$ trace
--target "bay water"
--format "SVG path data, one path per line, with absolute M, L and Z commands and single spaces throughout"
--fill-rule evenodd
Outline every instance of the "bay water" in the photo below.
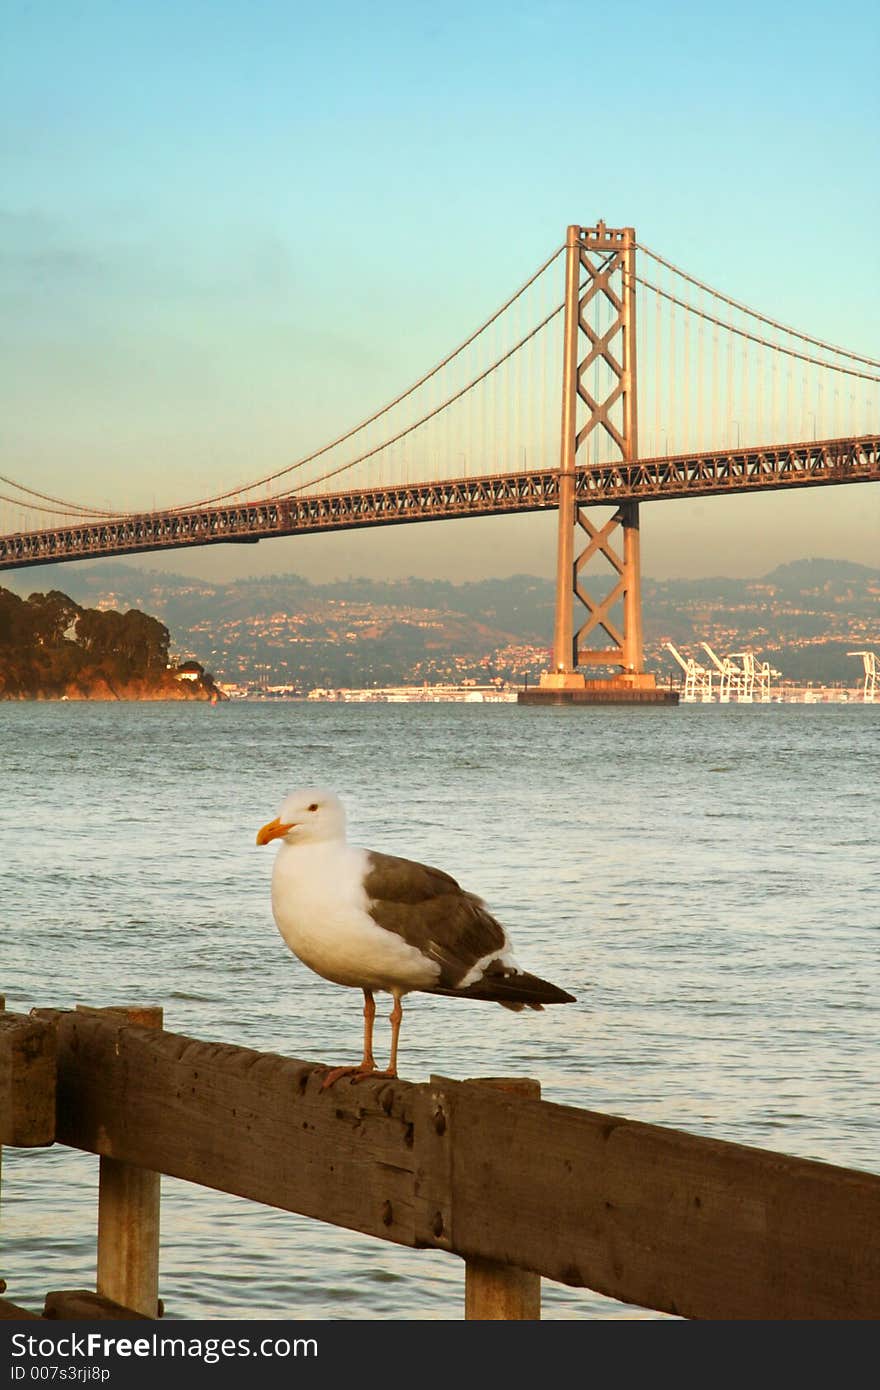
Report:
M 494 1005 L 413 995 L 404 1000 L 400 1069 L 403 1079 L 519 1075 L 539 1078 L 545 1099 L 870 1171 L 880 1171 L 880 1111 L 877 1107 L 880 881 L 876 844 L 880 753 L 880 706 L 800 705 L 545 709 L 505 704 L 239 703 L 218 704 L 0 703 L 0 988 L 10 1009 L 158 1003 L 168 1030 L 334 1065 L 359 1059 L 362 996 L 322 981 L 291 956 L 272 922 L 269 887 L 274 849 L 255 846 L 255 833 L 297 785 L 332 787 L 346 802 L 352 842 L 441 866 L 482 897 L 510 930 L 520 964 L 574 993 L 578 1003 L 515 1015 Z M 463 1264 L 452 1255 L 412 1251 L 165 1177 L 163 1181 L 161 1293 L 169 1318 L 459 1319 L 463 1316 Z M 58 1148 L 3 1151 L 0 1268 L 11 1298 L 38 1311 L 49 1288 L 95 1287 L 97 1159 Z M 654 1317 L 591 1293 L 544 1282 L 545 1319 Z M 377 1059 L 387 1057 L 389 998 L 379 995 Z

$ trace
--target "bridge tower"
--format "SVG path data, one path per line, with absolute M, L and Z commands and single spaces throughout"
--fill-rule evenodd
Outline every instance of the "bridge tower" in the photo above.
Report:
M 638 413 L 637 409 L 635 235 L 634 228 L 610 229 L 601 221 L 595 227 L 570 226 L 567 231 L 561 446 L 560 452 L 556 608 L 551 670 L 543 674 L 533 697 L 556 692 L 562 698 L 612 698 L 615 694 L 653 701 L 655 677 L 644 672 L 640 580 L 639 503 L 623 502 L 604 524 L 595 525 L 577 499 L 577 470 L 587 465 L 600 440 L 609 437 L 620 462 L 631 463 L 638 459 Z M 598 600 L 587 591 L 587 565 L 594 561 L 610 566 L 610 590 Z M 616 665 L 621 669 L 609 679 L 588 681 L 579 666 Z

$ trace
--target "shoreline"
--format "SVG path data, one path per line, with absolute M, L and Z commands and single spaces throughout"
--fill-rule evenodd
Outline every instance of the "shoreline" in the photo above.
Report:
M 303 694 L 281 691 L 261 693 L 256 691 L 243 692 L 219 684 L 215 690 L 202 690 L 185 693 L 165 690 L 148 693 L 119 694 L 105 690 L 94 694 L 0 694 L 0 704 L 52 703 L 159 704 L 299 704 L 303 705 L 330 704 L 518 704 L 520 692 L 533 687 L 477 689 L 466 687 L 400 687 L 373 689 L 344 688 Z M 690 706 L 730 704 L 759 706 L 812 705 L 880 706 L 880 700 L 865 700 L 861 688 L 845 689 L 830 687 L 790 687 L 773 695 L 770 700 L 745 700 L 734 698 L 722 702 L 716 695 L 710 700 L 686 700 L 677 687 L 658 687 L 679 694 L 678 704 Z
M 231 703 L 365 704 L 386 703 L 465 703 L 514 704 L 523 690 L 529 691 L 534 687 L 519 687 L 490 692 L 465 688 L 432 687 L 419 688 L 345 689 L 303 695 L 285 692 L 250 692 L 243 694 L 226 691 Z M 768 701 L 731 699 L 723 702 L 716 695 L 710 700 L 685 700 L 678 687 L 657 687 L 679 694 L 679 704 L 696 705 L 703 704 L 760 705 L 803 704 L 880 705 L 880 701 L 865 701 L 861 689 L 840 689 L 832 687 L 805 687 L 793 686 L 779 692 Z

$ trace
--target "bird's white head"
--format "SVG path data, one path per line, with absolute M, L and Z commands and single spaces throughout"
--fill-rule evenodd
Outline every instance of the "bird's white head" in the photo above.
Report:
M 318 788 L 306 788 L 291 793 L 282 804 L 277 817 L 262 827 L 257 834 L 256 841 L 257 845 L 264 845 L 275 839 L 282 839 L 289 844 L 294 844 L 345 839 L 346 821 L 344 809 L 339 799 L 333 792 Z

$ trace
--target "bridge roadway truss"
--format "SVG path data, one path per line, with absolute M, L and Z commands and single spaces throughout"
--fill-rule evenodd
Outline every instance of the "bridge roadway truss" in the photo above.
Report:
M 546 510 L 558 507 L 560 469 L 547 469 L 312 495 L 298 495 L 192 510 L 167 510 L 0 536 L 0 570 L 158 550 L 223 543 L 256 543 L 259 539 L 362 527 Z M 581 507 L 835 484 L 880 481 L 880 434 L 777 446 L 708 452 L 583 467 L 576 469 L 576 502 Z

